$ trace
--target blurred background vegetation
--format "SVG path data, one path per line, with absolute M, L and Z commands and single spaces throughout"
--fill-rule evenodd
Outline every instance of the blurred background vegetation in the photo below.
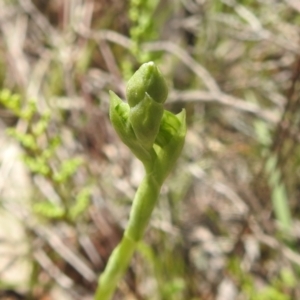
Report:
M 104 268 L 111 251 L 118 242 L 126 225 L 133 195 L 142 176 L 142 167 L 119 140 L 112 128 L 108 119 L 109 90 L 113 90 L 123 98 L 126 81 L 142 63 L 151 60 L 155 61 L 167 79 L 170 91 L 166 108 L 174 112 L 187 108 L 188 133 L 182 156 L 166 183 L 143 242 L 139 246 L 126 276 L 120 284 L 114 299 L 137 300 L 244 300 L 279 300 L 300 299 L 300 225 L 299 221 L 300 209 L 300 96 L 300 6 L 297 0 L 219 0 L 125 0 L 0 0 L 0 289 L 0 299 L 60 300 L 77 299 L 92 299 L 98 276 Z

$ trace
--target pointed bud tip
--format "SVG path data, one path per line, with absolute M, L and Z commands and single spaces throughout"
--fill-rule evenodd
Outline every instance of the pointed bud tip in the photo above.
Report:
M 124 126 L 128 119 L 129 111 L 130 109 L 128 104 L 123 102 L 114 92 L 110 91 L 109 90 L 110 96 L 110 107 L 109 112 L 111 121 L 114 126 Z M 115 124 L 119 123 L 118 124 L 118 125 Z
M 176 114 L 177 119 L 178 118 L 182 125 L 186 125 L 186 111 L 187 110 L 183 109 L 182 110 L 180 113 Z
M 165 102 L 167 98 L 168 92 L 168 88 L 166 83 L 161 73 L 157 67 L 154 62 L 150 61 L 151 62 L 144 63 L 134 74 L 130 79 L 127 84 L 126 93 L 129 105 L 132 107 L 138 104 L 144 98 L 146 93 L 150 96 L 152 100 L 161 104 Z
M 180 131 L 180 135 L 184 137 L 185 137 L 187 129 L 186 120 L 186 111 L 184 108 L 181 112 L 176 115 L 176 116 L 180 122 L 181 124 L 179 131 Z

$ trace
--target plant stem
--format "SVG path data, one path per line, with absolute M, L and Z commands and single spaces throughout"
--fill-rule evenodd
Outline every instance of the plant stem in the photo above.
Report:
M 114 292 L 119 281 L 124 274 L 129 264 L 137 244 L 141 240 L 158 198 L 162 184 L 163 183 L 158 183 L 152 174 L 146 174 L 137 191 L 134 198 L 128 225 L 126 230 L 120 243 L 112 253 L 107 264 L 105 271 L 100 277 L 98 287 L 95 296 L 95 300 L 110 300 Z
M 127 268 L 134 251 L 136 243 L 124 235 L 119 245 L 115 248 L 110 257 L 104 272 L 100 277 L 97 290 L 95 296 L 95 300 L 109 300 L 112 296 L 119 281 L 121 279 Z

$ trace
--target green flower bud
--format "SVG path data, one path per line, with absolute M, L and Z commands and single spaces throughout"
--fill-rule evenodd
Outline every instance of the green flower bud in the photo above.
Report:
M 158 199 L 159 193 L 164 181 L 174 166 L 183 146 L 186 133 L 185 110 L 176 116 L 170 112 L 164 111 L 163 106 L 167 96 L 167 86 L 159 71 L 152 61 L 143 65 L 133 76 L 129 81 L 126 92 L 129 104 L 125 104 L 116 94 L 110 91 L 110 116 L 113 126 L 123 142 L 128 146 L 138 159 L 142 160 L 145 170 L 145 176 L 139 187 L 133 200 L 133 204 L 127 228 L 120 243 L 113 252 L 104 271 L 99 280 L 99 286 L 96 292 L 95 299 L 100 300 L 108 300 L 112 298 L 115 289 L 119 280 L 126 270 L 136 247 L 142 237 Z
M 152 61 L 143 65 L 132 77 L 129 81 L 127 88 L 127 95 L 129 104 L 124 103 L 115 93 L 110 92 L 110 119 L 117 133 L 123 142 L 128 146 L 138 159 L 142 161 L 147 171 L 156 173 L 158 178 L 163 181 L 168 174 L 175 163 L 182 149 L 186 132 L 185 111 L 177 115 L 164 110 L 163 103 L 167 95 L 167 89 L 166 84 L 159 71 Z
M 151 149 L 159 130 L 160 124 L 164 109 L 163 104 L 166 100 L 168 93 L 168 89 L 165 81 L 157 67 L 153 62 L 149 62 L 142 65 L 138 71 L 132 76 L 127 85 L 126 93 L 128 101 L 130 107 L 129 120 L 137 138 L 146 149 Z
M 157 67 L 153 62 L 149 62 L 143 64 L 134 74 L 129 80 L 126 89 L 126 94 L 129 105 L 133 107 L 137 104 L 144 98 L 145 94 L 148 94 L 151 99 L 158 103 L 162 104 L 166 101 L 168 94 L 168 88 L 164 79 L 161 73 Z

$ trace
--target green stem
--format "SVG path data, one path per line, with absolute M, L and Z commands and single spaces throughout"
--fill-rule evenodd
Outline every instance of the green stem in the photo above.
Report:
M 100 277 L 97 290 L 95 296 L 95 300 L 109 300 L 112 296 L 119 281 L 122 277 L 126 270 L 128 266 L 132 256 L 135 249 L 136 243 L 131 240 L 124 235 L 119 245 L 115 248 L 110 257 L 104 272 Z
M 111 255 L 108 262 L 104 273 L 100 276 L 99 283 L 94 300 L 110 300 L 114 292 L 119 281 L 124 274 L 129 264 L 137 243 L 139 242 L 143 235 L 157 201 L 162 183 L 158 183 L 152 174 L 146 174 L 138 189 L 134 198 L 128 225 L 126 230 L 120 243 Z

